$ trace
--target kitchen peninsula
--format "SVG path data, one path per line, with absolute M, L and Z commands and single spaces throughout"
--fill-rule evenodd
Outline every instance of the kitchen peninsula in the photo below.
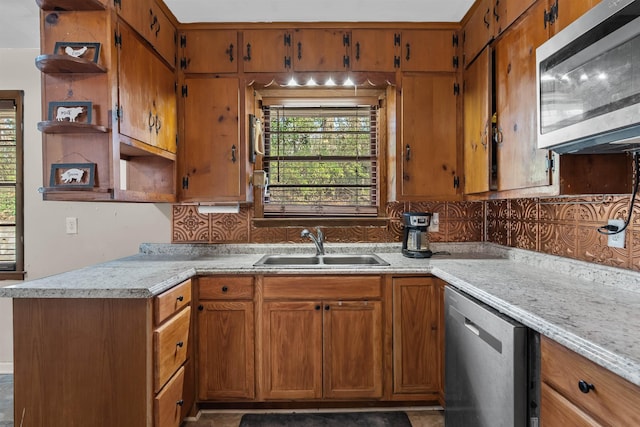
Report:
M 132 419 L 137 419 L 138 425 L 172 425 L 158 422 L 162 413 L 161 394 L 178 378 L 177 399 L 170 397 L 169 418 L 181 419 L 189 400 L 180 393 L 195 394 L 196 386 L 189 379 L 193 358 L 184 353 L 203 336 L 189 331 L 188 316 L 197 316 L 200 295 L 196 285 L 200 276 L 246 278 L 257 290 L 246 300 L 261 308 L 265 277 L 285 278 L 295 275 L 304 291 L 313 294 L 315 285 L 328 277 L 378 277 L 379 287 L 366 288 L 380 294 L 366 300 L 379 298 L 387 311 L 393 294 L 390 289 L 394 278 L 410 277 L 435 278 L 441 286 L 448 283 L 622 378 L 631 385 L 640 386 L 640 336 L 629 326 L 640 323 L 640 273 L 484 243 L 433 244 L 435 251 L 447 251 L 451 255 L 439 255 L 423 261 L 402 257 L 396 244 L 366 245 L 327 245 L 327 253 L 375 253 L 390 264 L 384 267 L 336 268 L 283 268 L 253 266 L 266 253 L 310 253 L 309 245 L 164 245 L 142 244 L 139 254 L 58 275 L 0 289 L 0 297 L 14 297 L 16 420 L 67 419 L 87 405 L 92 405 L 94 417 L 110 413 L 110 419 L 89 419 L 91 425 L 131 425 Z M 178 360 L 165 375 L 155 361 L 162 346 L 163 328 L 174 323 L 180 326 L 168 334 L 178 345 L 172 344 L 169 358 Z M 393 374 L 383 371 L 383 394 L 371 400 L 378 401 L 391 396 L 388 376 Z M 51 381 L 53 374 L 66 378 L 66 387 L 75 384 L 78 390 L 60 388 Z M 384 320 L 383 335 L 391 333 L 393 328 Z M 204 374 L 201 366 L 194 379 L 197 384 Z M 255 373 L 256 383 L 262 381 L 261 366 Z M 59 331 L 52 336 L 38 336 L 44 331 Z M 236 292 L 230 285 L 219 292 Z M 343 289 L 356 282 L 346 280 Z M 166 386 L 164 376 L 173 375 Z M 384 361 L 384 367 L 391 367 L 391 361 Z M 90 346 L 99 343 L 98 350 Z

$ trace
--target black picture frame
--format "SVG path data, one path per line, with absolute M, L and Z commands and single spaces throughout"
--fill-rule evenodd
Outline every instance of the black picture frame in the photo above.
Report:
M 69 115 L 69 122 L 92 124 L 92 102 L 88 101 L 55 101 L 49 103 L 48 110 L 48 121 L 66 121 L 63 116 L 68 114 L 61 114 L 61 108 L 67 109 L 67 110 L 80 107 L 84 108 L 84 120 L 79 121 L 75 118 Z
M 96 163 L 56 163 L 58 164 L 51 164 L 50 187 L 57 188 L 93 188 L 95 185 L 95 173 Z
M 97 64 L 99 59 L 101 44 L 96 42 L 62 42 L 60 41 L 55 43 L 54 54 L 59 55 L 68 55 L 75 58 L 81 58 L 93 62 Z M 68 53 L 68 47 L 72 51 L 78 55 Z M 76 53 L 85 48 L 85 51 L 80 54 Z

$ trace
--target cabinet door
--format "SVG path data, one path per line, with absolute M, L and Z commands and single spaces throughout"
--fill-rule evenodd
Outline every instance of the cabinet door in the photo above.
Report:
M 425 277 L 393 278 L 393 392 L 399 394 L 413 394 L 438 392 L 441 388 L 441 335 L 440 296 L 439 285 L 436 279 Z
M 457 54 L 455 49 L 454 42 L 455 31 L 449 30 L 411 30 L 402 32 L 401 51 L 403 71 L 456 71 L 454 60 Z
M 571 0 L 548 0 L 549 4 L 547 11 L 555 5 L 557 11 L 557 15 L 555 18 L 555 22 L 550 26 L 553 33 L 554 34 L 562 30 L 590 9 L 600 2 L 600 0 L 583 0 L 579 1 Z
M 465 194 L 471 194 L 489 191 L 491 178 L 491 155 L 492 151 L 491 136 L 491 61 L 490 48 L 486 48 L 470 66 L 465 70 L 463 90 L 464 114 L 464 190 Z
M 457 195 L 457 107 L 457 97 L 454 93 L 455 76 L 451 74 L 423 74 L 402 77 L 402 142 L 398 147 L 397 157 L 402 179 L 398 180 L 401 187 L 400 198 L 406 200 L 434 197 L 451 197 Z
M 480 0 L 476 8 L 465 25 L 462 35 L 463 47 L 463 53 L 465 66 L 468 66 L 489 42 L 493 37 L 494 30 L 493 29 L 494 18 L 493 13 L 495 0 Z
M 201 302 L 198 313 L 198 399 L 206 400 L 254 399 L 255 395 L 254 362 L 254 323 L 253 302 L 247 301 L 216 301 L 214 302 Z
M 324 397 L 341 399 L 382 398 L 382 307 L 380 301 L 367 301 L 339 302 L 324 302 L 323 332 L 324 336 Z
M 186 95 L 184 99 L 184 140 L 185 146 L 183 160 L 184 164 L 182 194 L 182 200 L 233 201 L 238 201 L 241 197 L 241 167 L 242 151 L 239 141 L 239 82 L 237 78 L 203 78 L 185 78 Z
M 153 145 L 172 153 L 176 153 L 177 123 L 176 78 L 174 72 L 160 62 L 156 59 L 152 74 L 154 85 L 154 92 L 152 104 L 155 111 L 155 124 L 152 134 L 155 134 Z
M 400 59 L 399 55 L 400 41 L 400 33 L 392 30 L 380 30 L 354 29 L 352 32 L 352 51 L 351 70 L 357 71 L 393 72 L 395 69 L 400 67 Z
M 185 73 L 234 73 L 238 71 L 238 43 L 237 32 L 233 30 L 191 30 L 183 32 L 180 36 L 181 54 L 180 65 Z
M 493 10 L 493 14 L 495 33 L 497 35 L 503 32 L 529 8 L 537 0 L 493 0 L 494 4 Z
M 336 29 L 295 29 L 293 36 L 293 57 L 294 71 L 341 71 L 349 69 L 350 32 Z
M 318 399 L 322 397 L 322 306 L 320 302 L 265 302 L 263 306 L 262 363 L 263 376 L 262 385 L 262 393 L 265 399 Z
M 283 72 L 291 69 L 291 32 L 284 30 L 244 30 L 243 35 L 242 59 L 245 72 Z
M 536 48 L 547 40 L 547 30 L 540 24 L 545 6 L 545 2 L 538 2 L 527 14 L 524 19 L 518 22 L 507 31 L 495 46 L 496 98 L 497 126 L 497 165 L 498 169 L 497 184 L 498 190 L 506 190 L 551 185 L 551 173 L 547 166 L 548 151 L 537 149 L 536 82 Z
M 169 19 L 161 9 L 154 2 L 149 10 L 150 23 L 146 30 L 145 38 L 151 43 L 156 51 L 163 57 L 166 62 L 175 68 L 176 64 L 176 53 L 177 31 Z

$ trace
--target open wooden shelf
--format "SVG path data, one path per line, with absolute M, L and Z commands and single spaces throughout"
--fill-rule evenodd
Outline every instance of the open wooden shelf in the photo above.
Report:
M 70 200 L 79 201 L 109 201 L 114 199 L 114 190 L 96 187 L 92 188 L 53 187 L 45 187 L 41 189 L 43 200 L 51 200 L 66 201 Z
M 59 134 L 82 133 L 105 133 L 109 131 L 109 129 L 103 126 L 85 123 L 79 123 L 64 121 L 44 121 L 38 123 L 37 127 L 39 131 L 48 134 Z
M 59 10 L 64 11 L 71 11 L 75 10 L 79 11 L 100 10 L 105 10 L 105 5 L 98 0 L 35 0 L 40 9 L 51 11 Z
M 59 73 L 107 73 L 107 69 L 92 61 L 81 58 L 77 58 L 63 54 L 46 54 L 44 55 L 39 55 L 35 61 L 36 67 L 41 71 L 48 74 Z

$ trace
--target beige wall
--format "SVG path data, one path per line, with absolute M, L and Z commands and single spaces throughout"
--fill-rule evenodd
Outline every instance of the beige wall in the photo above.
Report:
M 63 202 L 44 202 L 38 190 L 42 185 L 42 138 L 36 127 L 41 118 L 40 93 L 40 73 L 35 66 L 34 59 L 40 52 L 36 49 L 0 49 L 0 90 L 25 90 L 24 157 L 25 261 L 26 279 L 29 280 L 136 253 L 141 242 L 158 242 L 165 243 L 170 241 L 170 226 L 171 206 L 166 204 L 81 203 Z M 0 298 L 0 372 L 12 371 L 12 323 L 11 300 Z M 65 217 L 78 217 L 78 235 L 65 234 Z M 0 282 L 0 287 L 11 283 Z

